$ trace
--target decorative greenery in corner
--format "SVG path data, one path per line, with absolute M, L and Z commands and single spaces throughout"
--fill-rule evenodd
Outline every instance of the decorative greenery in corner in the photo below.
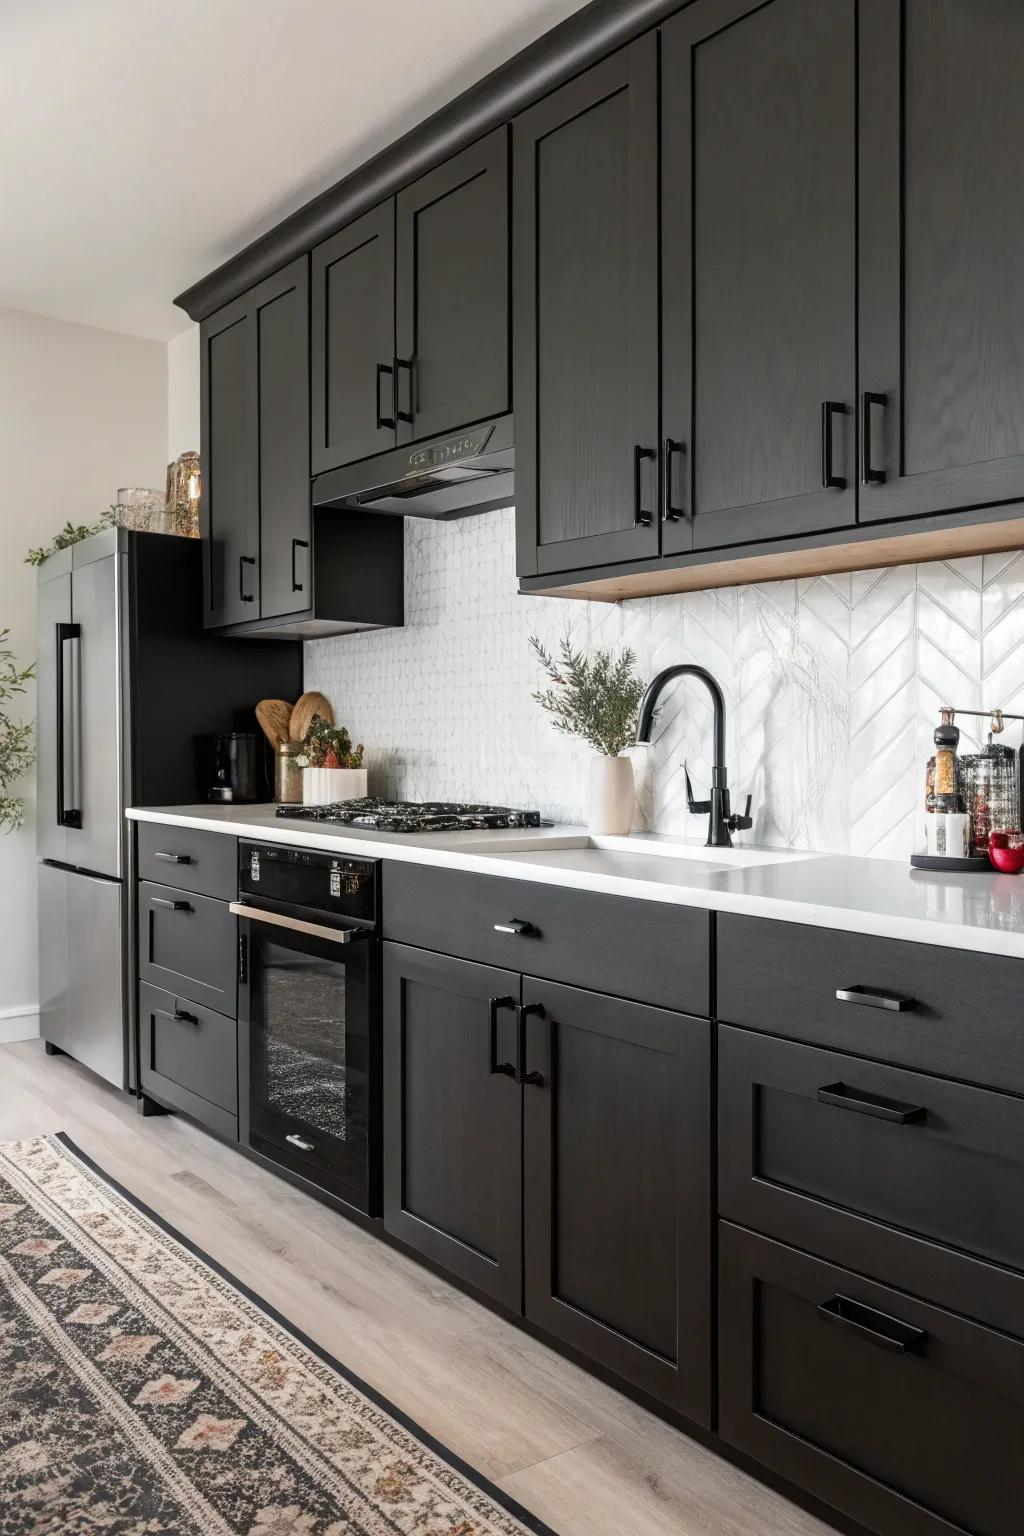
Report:
M 560 658 L 557 663 L 537 637 L 530 636 L 530 645 L 554 687 L 533 693 L 534 700 L 551 715 L 556 729 L 583 739 L 601 755 L 616 756 L 634 743 L 638 710 L 645 691 L 645 685 L 635 672 L 635 653 L 627 648 L 616 657 L 613 652 L 597 649 L 589 658 L 573 647 L 571 634 L 568 630 L 559 645 Z
M 112 505 L 95 523 L 74 525 L 69 519 L 48 546 L 30 549 L 25 558 L 25 563 L 35 566 L 40 566 L 53 554 L 99 532 L 114 525 L 116 521 L 116 510 Z
M 360 743 L 353 750 L 350 736 L 345 728 L 330 725 L 319 716 L 315 716 L 303 743 L 303 753 L 295 760 L 300 767 L 357 769 L 363 766 L 364 745 Z
M 20 671 L 15 664 L 13 653 L 5 646 L 10 630 L 0 630 L 0 829 L 15 830 L 22 825 L 24 813 L 23 800 L 8 793 L 9 788 L 30 768 L 35 759 L 31 724 L 19 724 L 9 719 L 3 707 L 5 703 L 16 695 L 25 693 L 27 684 L 34 676 L 34 666 Z

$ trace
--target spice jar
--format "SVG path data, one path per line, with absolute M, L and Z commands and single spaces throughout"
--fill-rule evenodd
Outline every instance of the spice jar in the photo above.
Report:
M 299 760 L 304 748 L 304 743 L 287 741 L 280 743 L 275 754 L 275 801 L 280 805 L 302 804 L 303 790 L 302 770 Z

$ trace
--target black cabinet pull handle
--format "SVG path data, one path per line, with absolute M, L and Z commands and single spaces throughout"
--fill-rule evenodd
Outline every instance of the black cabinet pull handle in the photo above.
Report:
M 298 581 L 296 573 L 296 558 L 297 550 L 301 548 L 308 551 L 309 547 L 309 541 L 293 538 L 291 542 L 292 546 L 291 555 L 291 565 L 292 587 L 293 592 L 299 592 L 304 590 L 304 583 Z
M 396 357 L 394 359 L 394 414 L 397 421 L 412 424 L 414 419 L 415 407 L 415 366 L 413 360 Z M 409 373 L 409 409 L 406 413 L 399 409 L 399 372 L 404 369 Z
M 255 601 L 254 594 L 247 594 L 245 590 L 245 566 L 250 565 L 255 566 L 256 562 L 255 557 L 249 557 L 242 555 L 239 560 L 239 598 L 242 603 L 249 603 Z
M 497 1063 L 497 1014 L 499 1009 L 516 1009 L 515 997 L 509 996 L 502 997 L 490 997 L 488 1001 L 489 1035 L 488 1071 L 490 1075 L 500 1074 L 515 1078 L 516 1074 L 516 1065 L 511 1062 Z
M 836 998 L 841 1002 L 899 1012 L 914 1011 L 917 1005 L 916 999 L 911 996 L 885 992 L 858 984 L 836 990 Z
M 818 1088 L 816 1096 L 818 1102 L 842 1108 L 897 1124 L 919 1122 L 926 1117 L 926 1107 L 888 1099 L 849 1087 L 841 1081 Z
M 189 901 L 150 896 L 150 905 L 174 911 L 192 911 Z
M 664 449 L 665 455 L 665 476 L 663 521 L 669 522 L 687 518 L 687 513 L 685 509 L 673 505 L 672 465 L 674 456 L 685 454 L 685 447 L 683 443 L 668 437 L 665 441 Z
M 902 1353 L 919 1348 L 924 1344 L 928 1336 L 926 1331 L 842 1295 L 837 1295 L 817 1307 L 818 1315 L 828 1321 L 858 1334 L 877 1346 L 887 1350 Z
M 822 484 L 823 488 L 845 489 L 847 484 L 846 477 L 835 475 L 833 467 L 833 416 L 846 414 L 846 406 L 841 402 L 823 401 L 821 410 Z
M 872 458 L 871 415 L 873 406 L 884 410 L 888 403 L 887 394 L 865 391 L 861 395 L 861 415 L 862 481 L 865 485 L 885 483 L 886 479 L 885 469 L 877 469 L 873 467 Z
M 495 932 L 515 936 L 532 936 L 536 931 L 532 923 L 516 918 L 512 918 L 504 922 L 494 923 L 493 928 Z
M 153 857 L 158 860 L 169 862 L 178 865 L 190 865 L 192 862 L 192 856 L 162 851 L 155 851 Z
M 644 448 L 640 445 L 635 445 L 634 450 L 634 526 L 650 526 L 653 520 L 653 513 L 642 508 L 642 465 L 645 460 L 657 458 L 656 450 Z
M 384 428 L 393 429 L 397 426 L 394 414 L 395 404 L 395 371 L 392 365 L 377 363 L 376 368 L 376 427 L 378 431 Z M 391 380 L 392 406 L 392 415 L 388 417 L 383 416 L 381 410 L 381 377 L 386 374 Z
M 155 1015 L 170 1019 L 175 1022 L 186 1023 L 198 1027 L 200 1021 L 196 1015 L 181 1009 L 170 1010 L 154 1009 Z
M 516 1005 L 516 1030 L 517 1034 L 516 1051 L 517 1062 L 515 1076 L 515 1081 L 520 1084 L 539 1086 L 544 1085 L 544 1077 L 540 1072 L 526 1070 L 526 1030 L 525 1021 L 531 1015 L 542 1019 L 546 1017 L 546 1011 L 543 1004 Z

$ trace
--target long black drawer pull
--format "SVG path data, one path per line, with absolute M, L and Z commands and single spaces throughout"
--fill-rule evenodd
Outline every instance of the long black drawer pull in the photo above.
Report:
M 379 432 L 383 427 L 393 431 L 397 425 L 394 413 L 395 377 L 394 367 L 388 364 L 378 363 L 376 367 L 376 428 Z M 391 382 L 392 406 L 392 415 L 387 417 L 382 414 L 381 407 L 381 380 L 384 375 L 388 376 Z
M 685 444 L 669 437 L 665 439 L 664 496 L 663 522 L 676 521 L 687 517 L 686 509 L 674 506 L 672 469 L 674 456 L 681 455 L 685 452 Z
M 922 1121 L 926 1116 L 926 1107 L 888 1099 L 851 1088 L 841 1081 L 818 1088 L 816 1096 L 818 1102 L 838 1107 L 896 1124 L 905 1124 Z
M 904 1353 L 921 1347 L 927 1339 L 927 1332 L 850 1298 L 838 1294 L 817 1307 L 818 1314 L 824 1319 L 858 1334 L 877 1346 L 890 1351 Z
M 873 467 L 871 420 L 872 406 L 884 410 L 888 402 L 888 396 L 882 393 L 863 391 L 861 398 L 861 412 L 862 482 L 866 485 L 885 483 L 886 477 L 886 470 Z
M 544 1079 L 542 1074 L 536 1071 L 528 1071 L 526 1065 L 526 1019 L 532 1015 L 542 1019 L 546 1017 L 546 1011 L 543 1004 L 536 1003 L 516 1006 L 517 1042 L 517 1066 L 515 1078 L 516 1083 L 543 1087 Z
M 836 997 L 838 1001 L 898 1012 L 915 1011 L 917 1004 L 916 999 L 912 996 L 886 992 L 861 985 L 854 985 L 849 987 L 836 989 Z
M 834 401 L 823 401 L 821 409 L 821 437 L 822 467 L 821 472 L 823 488 L 846 489 L 847 479 L 834 473 L 833 458 L 834 453 L 833 430 L 833 416 L 846 414 L 846 407 L 843 403 Z
M 178 854 L 170 852 L 157 851 L 152 855 L 155 859 L 172 863 L 179 865 L 189 865 L 193 862 L 191 856 L 183 854 Z
M 159 907 L 174 911 L 185 911 L 187 912 L 192 910 L 191 904 L 185 900 L 175 900 L 153 896 L 149 898 L 152 906 Z
M 488 998 L 489 1033 L 488 1071 L 490 1075 L 500 1074 L 515 1078 L 516 1074 L 516 1065 L 512 1062 L 497 1063 L 497 1014 L 499 1009 L 516 1009 L 516 999 L 510 996 Z
M 170 1019 L 175 1022 L 186 1023 L 198 1027 L 200 1022 L 198 1016 L 181 1009 L 169 1010 L 157 1009 L 153 1011 L 157 1016 Z
M 657 458 L 655 449 L 647 449 L 640 445 L 636 445 L 634 449 L 634 526 L 650 526 L 653 521 L 653 514 L 642 507 L 642 465 L 644 460 Z

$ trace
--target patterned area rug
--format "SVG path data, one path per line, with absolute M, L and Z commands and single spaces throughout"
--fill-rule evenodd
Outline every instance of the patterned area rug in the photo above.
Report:
M 66 1136 L 0 1144 L 0 1533 L 4 1536 L 159 1536 L 519 1536 L 548 1529 L 435 1442 L 101 1173 Z

